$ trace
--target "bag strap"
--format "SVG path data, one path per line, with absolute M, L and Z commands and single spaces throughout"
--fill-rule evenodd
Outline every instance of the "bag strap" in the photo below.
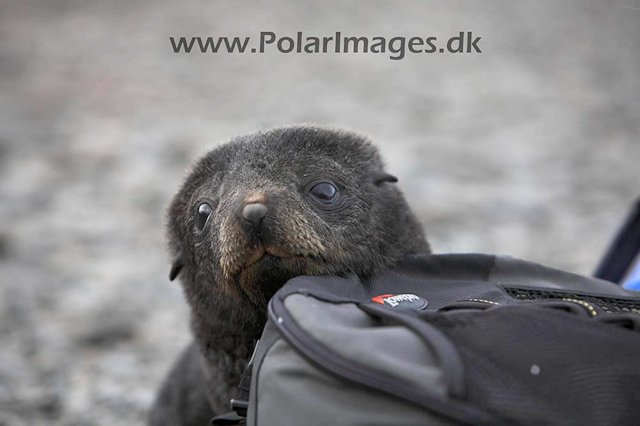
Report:
M 444 371 L 449 372 L 446 376 L 448 391 L 450 396 L 460 398 L 464 397 L 465 392 L 463 364 L 460 355 L 451 341 L 437 328 L 415 316 L 407 313 L 401 313 L 394 310 L 394 308 L 389 308 L 373 302 L 365 302 L 358 305 L 360 309 L 370 315 L 396 324 L 400 324 L 405 326 L 421 338 L 430 348 L 437 358 Z
M 618 232 L 614 240 L 594 273 L 594 277 L 620 284 L 626 273 L 640 251 L 640 200 L 638 200 L 632 209 L 622 227 Z
M 253 363 L 258 347 L 260 340 L 257 340 L 251 357 L 245 367 L 240 380 L 238 398 L 231 399 L 230 403 L 232 411 L 215 417 L 210 421 L 211 425 L 245 425 L 249 403 Z

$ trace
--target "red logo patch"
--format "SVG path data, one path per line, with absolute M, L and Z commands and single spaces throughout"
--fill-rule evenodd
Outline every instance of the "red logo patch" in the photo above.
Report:
M 384 305 L 385 303 L 383 299 L 388 297 L 392 297 L 394 295 L 392 294 L 383 294 L 385 295 L 380 295 L 373 298 L 371 300 L 375 302 Z
M 372 298 L 371 301 L 380 304 L 389 306 L 393 308 L 404 309 L 421 310 L 426 308 L 428 304 L 427 300 L 414 294 L 407 293 L 408 294 L 384 294 Z

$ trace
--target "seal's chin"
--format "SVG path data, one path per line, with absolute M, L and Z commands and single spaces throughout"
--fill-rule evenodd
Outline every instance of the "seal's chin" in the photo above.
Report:
M 266 302 L 290 279 L 300 275 L 311 275 L 317 267 L 317 260 L 308 256 L 292 254 L 281 249 L 267 247 L 252 254 L 239 275 L 239 284 L 244 293 L 255 303 L 266 306 Z

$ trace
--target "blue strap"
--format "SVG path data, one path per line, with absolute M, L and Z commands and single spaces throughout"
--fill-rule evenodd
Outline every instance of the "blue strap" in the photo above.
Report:
M 593 276 L 620 284 L 635 261 L 640 251 L 640 200 L 638 200 L 622 227 L 619 231 Z M 635 282 L 639 281 L 636 278 Z

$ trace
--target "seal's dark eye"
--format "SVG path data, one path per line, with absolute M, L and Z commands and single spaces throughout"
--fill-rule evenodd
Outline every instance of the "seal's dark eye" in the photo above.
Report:
M 199 232 L 203 230 L 206 224 L 208 219 L 212 212 L 212 209 L 210 205 L 206 203 L 201 203 L 198 207 L 196 214 L 195 222 L 196 230 Z
M 319 183 L 312 187 L 310 191 L 311 195 L 321 202 L 329 204 L 334 202 L 337 198 L 337 190 L 335 186 L 327 182 L 322 182 L 324 183 Z

